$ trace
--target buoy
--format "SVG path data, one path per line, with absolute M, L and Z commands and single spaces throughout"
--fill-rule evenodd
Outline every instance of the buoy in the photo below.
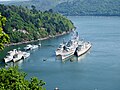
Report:
M 43 59 L 43 61 L 46 61 L 48 59 Z
M 56 87 L 54 90 L 58 90 L 60 89 Z

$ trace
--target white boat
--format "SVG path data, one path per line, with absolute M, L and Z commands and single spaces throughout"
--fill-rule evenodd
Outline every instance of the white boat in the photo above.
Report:
M 8 52 L 8 54 L 13 56 L 17 51 L 18 50 L 14 49 L 13 50 Z
M 63 47 L 66 45 L 62 43 L 62 45 L 61 43 L 55 52 L 58 57 L 59 54 L 60 56 L 63 50 Z
M 92 44 L 89 42 L 84 42 L 83 45 L 79 45 L 76 49 L 75 54 L 78 56 L 80 56 L 84 54 L 91 48 Z
M 12 61 L 13 57 L 14 56 L 7 55 L 4 59 L 5 64 L 6 63 Z
M 13 62 L 16 62 L 22 59 L 23 59 L 23 52 L 20 51 L 16 53 L 13 57 Z
M 13 62 L 16 62 L 22 59 L 25 59 L 29 57 L 30 55 L 30 53 L 26 52 L 18 51 L 13 57 Z
M 33 50 L 39 47 L 37 46 L 39 45 L 34 45 L 28 44 L 25 48 L 24 46 L 24 50 Z
M 30 44 L 28 44 L 25 48 L 24 46 L 24 50 L 31 50 L 33 46 Z
M 63 51 L 61 55 L 62 60 L 63 60 L 73 55 L 74 55 L 74 50 L 70 50 L 66 51 Z
M 41 43 L 40 43 L 37 45 L 41 47 Z
M 4 62 L 6 63 L 12 61 L 13 60 L 13 56 L 18 52 L 16 51 L 18 50 L 14 49 L 13 50 L 8 52 L 7 56 L 4 58 Z
M 74 32 L 72 37 L 71 40 L 68 41 L 67 44 L 60 44 L 60 47 L 55 51 L 56 53 L 56 55 L 60 55 L 62 59 L 63 60 L 75 54 L 78 56 L 80 56 L 87 52 L 91 47 L 92 46 L 91 43 L 87 42 L 83 42 L 85 41 L 79 39 L 79 36 L 77 32 Z
M 40 41 L 38 45 L 40 48 L 42 44 L 41 43 Z
M 60 55 L 62 58 L 62 60 L 67 58 L 74 54 L 75 51 L 78 46 L 79 42 L 79 37 L 77 32 L 74 32 L 72 37 L 71 40 L 68 41 L 67 44 L 60 44 L 60 47 L 55 51 L 56 53 L 56 55 Z
M 30 56 L 30 53 L 24 52 L 14 49 L 13 50 L 8 52 L 8 54 L 4 59 L 5 64 L 6 63 L 11 61 L 15 62 L 19 60 L 24 59 Z
M 32 45 L 32 50 L 33 50 L 38 48 L 38 45 Z
M 25 59 L 29 57 L 30 55 L 31 54 L 27 52 L 23 52 L 23 59 Z
M 64 46 L 66 46 L 67 42 L 66 43 L 64 38 L 63 41 L 56 50 L 55 52 L 56 56 L 61 55 L 62 51 L 64 50 Z
M 78 46 L 78 41 L 76 40 L 70 40 L 67 44 L 67 45 L 63 47 L 63 50 L 60 55 L 61 55 L 62 60 L 67 58 L 73 55 L 74 55 L 74 53 L 76 49 Z

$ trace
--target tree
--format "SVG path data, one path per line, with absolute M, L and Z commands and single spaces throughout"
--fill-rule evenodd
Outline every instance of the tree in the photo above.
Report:
M 53 13 L 53 9 L 49 9 L 49 12 Z
M 0 50 L 3 50 L 4 46 L 4 44 L 9 42 L 9 36 L 3 32 L 3 26 L 5 25 L 6 19 L 3 15 L 2 17 L 0 12 Z
M 18 71 L 18 67 L 11 67 L 7 69 L 4 68 L 0 69 L 0 90 L 47 90 L 43 87 L 45 84 L 46 83 L 42 81 L 44 80 L 38 80 L 38 79 L 34 77 L 33 79 L 32 77 L 30 81 L 25 79 L 26 74 L 23 72 Z
M 32 11 L 34 14 L 37 13 L 36 7 L 33 5 L 31 6 L 32 10 Z
M 43 12 L 39 11 L 36 10 L 35 6 L 32 6 L 30 10 L 21 6 L 17 7 L 18 6 L 8 6 L 0 5 L 0 11 L 2 14 L 3 17 L 4 15 L 7 19 L 6 24 L 7 25 L 3 26 L 3 31 L 9 35 L 11 43 L 16 43 L 29 40 L 36 40 L 41 38 L 39 37 L 45 38 L 43 37 L 48 37 L 50 35 L 56 35 L 61 33 L 65 31 L 69 31 L 74 27 L 73 23 L 72 23 L 65 17 L 57 13 L 54 13 L 51 8 L 51 10 Z M 61 22 L 63 23 L 58 23 Z

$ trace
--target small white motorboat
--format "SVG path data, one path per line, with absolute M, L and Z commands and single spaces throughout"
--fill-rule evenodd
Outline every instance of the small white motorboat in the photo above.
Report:
M 20 52 L 16 53 L 13 57 L 13 62 L 16 62 L 22 59 L 23 57 L 23 52 Z
M 24 46 L 24 50 L 27 50 L 25 51 L 29 50 L 33 50 L 39 47 L 37 46 L 39 45 L 34 45 L 28 44 L 25 48 Z
M 8 52 L 7 56 L 4 58 L 4 62 L 6 63 L 12 61 L 13 60 L 13 56 L 18 52 L 16 51 L 18 50 L 14 49 L 13 50 Z
M 13 57 L 14 56 L 7 55 L 4 59 L 5 64 L 6 63 L 12 61 Z
M 28 44 L 25 48 L 24 46 L 24 50 L 31 50 L 33 46 L 30 44 Z
M 32 45 L 32 50 L 33 50 L 38 48 L 38 45 Z
M 27 52 L 23 52 L 23 59 L 25 59 L 29 57 L 30 55 L 31 54 Z

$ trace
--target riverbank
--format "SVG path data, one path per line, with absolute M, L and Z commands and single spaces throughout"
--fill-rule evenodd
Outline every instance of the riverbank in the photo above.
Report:
M 48 39 L 55 37 L 61 36 L 67 34 L 71 32 L 73 30 L 69 30 L 71 31 L 61 33 L 60 35 L 60 33 L 53 36 L 50 35 L 46 37 L 35 40 L 28 41 L 24 41 L 16 43 L 13 43 L 5 44 L 6 48 L 8 46 L 12 46 L 17 45 L 30 43 L 38 41 L 40 41 Z

